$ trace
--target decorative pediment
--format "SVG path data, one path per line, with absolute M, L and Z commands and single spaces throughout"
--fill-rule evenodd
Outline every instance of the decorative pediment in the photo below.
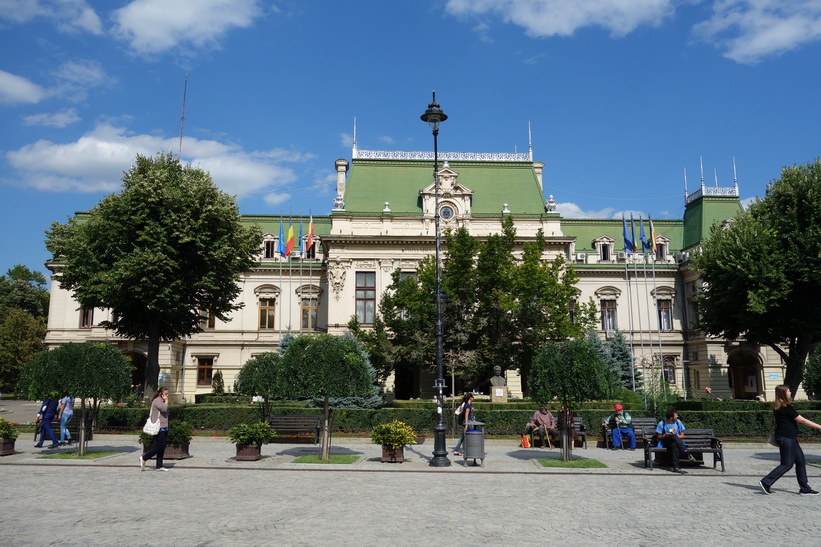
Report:
M 456 180 L 460 174 L 449 167 L 447 161 L 439 172 L 439 188 L 440 216 L 445 223 L 452 220 L 468 218 L 471 214 L 471 201 L 474 191 Z M 422 201 L 423 214 L 427 217 L 434 217 L 436 187 L 435 182 L 420 190 L 419 194 Z

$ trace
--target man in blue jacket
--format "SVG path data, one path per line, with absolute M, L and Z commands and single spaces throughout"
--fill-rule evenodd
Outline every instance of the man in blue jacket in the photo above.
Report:
M 59 446 L 59 443 L 52 428 L 51 421 L 58 413 L 58 407 L 59 403 L 57 399 L 45 399 L 37 416 L 38 423 L 42 420 L 41 425 L 41 434 L 39 442 L 35 446 L 35 448 L 42 448 L 47 434 L 52 443 L 48 448 L 55 448 Z

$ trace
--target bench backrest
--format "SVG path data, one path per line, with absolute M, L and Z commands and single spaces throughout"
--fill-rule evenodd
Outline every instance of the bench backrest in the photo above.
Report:
M 637 417 L 632 419 L 632 425 L 636 435 L 638 437 L 646 435 L 651 435 L 655 432 L 658 422 L 655 418 Z
M 685 429 L 683 439 L 689 449 L 707 448 L 711 448 L 713 444 L 714 432 L 712 429 Z M 652 435 L 648 434 L 644 435 L 647 437 L 651 436 L 655 439 L 656 435 L 654 431 Z

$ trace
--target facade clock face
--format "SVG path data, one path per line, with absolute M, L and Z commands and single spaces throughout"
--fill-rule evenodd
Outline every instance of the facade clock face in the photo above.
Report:
M 453 209 L 449 206 L 444 206 L 440 208 L 440 217 L 446 220 L 453 218 L 454 214 L 454 213 Z

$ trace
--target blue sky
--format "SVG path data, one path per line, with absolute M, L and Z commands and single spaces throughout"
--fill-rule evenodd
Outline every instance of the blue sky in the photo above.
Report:
M 630 211 L 659 218 L 681 218 L 684 201 L 683 173 L 687 170 L 690 192 L 699 185 L 699 157 L 703 157 L 706 184 L 732 185 L 734 157 L 742 199 L 763 195 L 768 182 L 779 177 L 781 166 L 808 162 L 820 154 L 821 4 L 818 0 L 397 0 L 280 0 L 0 0 L 0 215 L 3 230 L 0 273 L 17 263 L 45 272 L 44 229 L 94 205 L 105 194 L 117 191 L 135 153 L 178 152 L 184 78 L 189 74 L 182 159 L 209 170 L 222 189 L 237 196 L 243 214 L 329 213 L 334 195 L 334 160 L 350 157 L 355 117 L 359 149 L 432 150 L 431 132 L 420 119 L 434 90 L 449 119 L 440 126 L 439 146 L 442 151 L 526 152 L 531 124 L 534 159 L 545 162 L 545 193 L 554 195 L 564 216 L 611 218 Z

